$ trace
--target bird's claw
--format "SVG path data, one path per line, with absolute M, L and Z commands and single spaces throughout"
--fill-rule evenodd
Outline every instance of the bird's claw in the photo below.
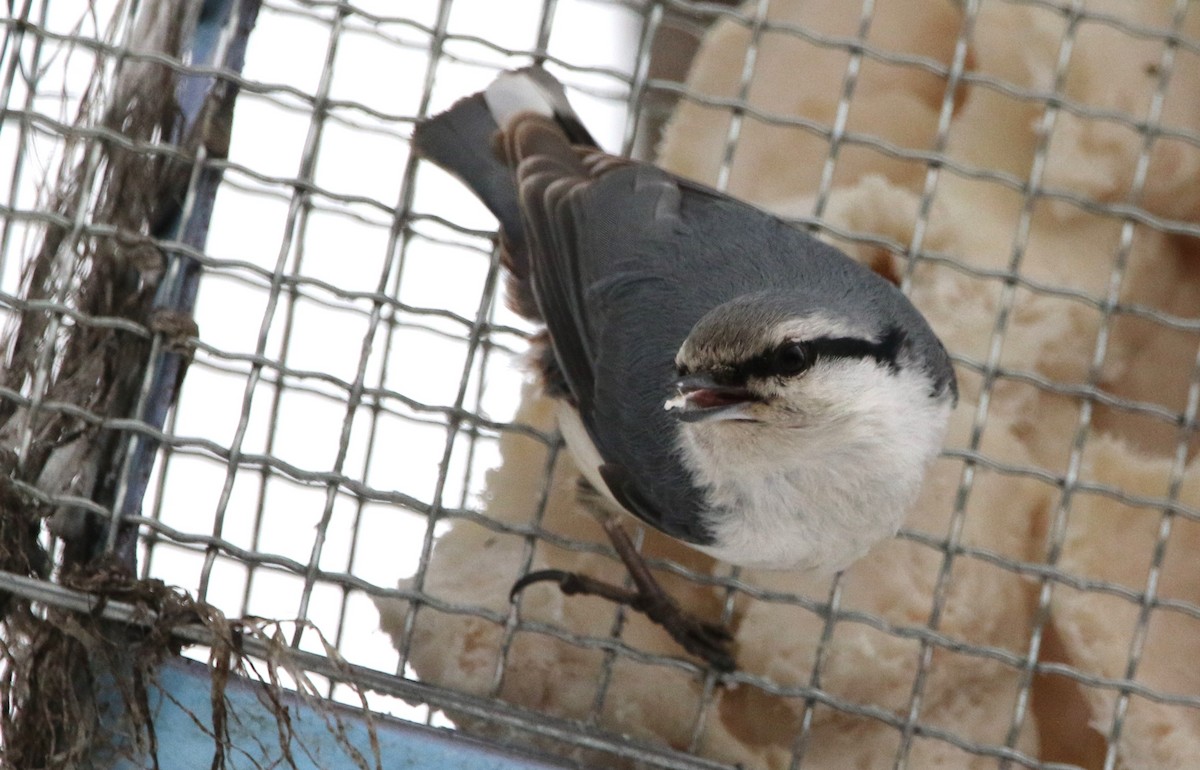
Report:
M 668 632 L 674 640 L 690 653 L 706 661 L 712 668 L 723 673 L 731 672 L 737 667 L 729 648 L 734 638 L 725 626 L 707 621 L 682 609 L 674 599 L 664 593 L 640 593 L 630 606 L 641 613 Z
M 661 627 L 688 652 L 703 660 L 720 673 L 732 672 L 737 667 L 729 647 L 733 640 L 731 633 L 724 626 L 706 621 L 684 610 L 671 597 L 661 590 L 635 590 L 619 587 L 581 574 L 553 569 L 530 572 L 515 582 L 510 592 L 510 600 L 530 585 L 540 582 L 555 582 L 565 595 L 584 595 L 597 596 L 631 608 Z

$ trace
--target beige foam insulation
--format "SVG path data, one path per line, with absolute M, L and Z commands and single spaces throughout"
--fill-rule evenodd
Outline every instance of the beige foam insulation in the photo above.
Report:
M 1015 749 L 1036 758 L 1101 767 L 1120 692 L 1108 683 L 1131 674 L 1136 688 L 1126 704 L 1116 752 L 1120 769 L 1200 768 L 1200 710 L 1169 698 L 1200 696 L 1200 521 L 1200 461 L 1174 458 L 1180 427 L 1158 416 L 1096 403 L 1082 434 L 1079 393 L 1095 366 L 1101 391 L 1177 413 L 1184 408 L 1200 334 L 1124 314 L 1105 324 L 1105 298 L 1191 320 L 1200 318 L 1200 245 L 1077 202 L 1128 203 L 1144 136 L 1119 121 L 1062 110 L 1046 122 L 1044 100 L 1013 92 L 1052 93 L 1067 17 L 1043 5 L 985 0 L 975 21 L 943 148 L 935 144 L 946 79 L 926 69 L 864 56 L 847 117 L 848 134 L 909 154 L 940 151 L 953 163 L 1026 180 L 1035 167 L 1046 195 L 1027 205 L 1020 191 L 979 175 L 940 171 L 923 231 L 915 232 L 929 165 L 858 143 L 841 143 L 821 220 L 850 239 L 825 236 L 887 277 L 903 278 L 913 239 L 925 255 L 908 276 L 911 296 L 953 353 L 981 365 L 997 350 L 999 370 L 981 415 L 979 366 L 959 366 L 961 397 L 945 444 L 952 452 L 937 461 L 904 528 L 939 543 L 951 536 L 963 480 L 970 481 L 939 619 L 919 715 L 919 724 L 955 736 L 955 742 L 917 735 L 908 754 L 912 768 L 995 768 L 999 760 L 970 746 L 1004 746 L 1021 685 L 1041 588 L 1034 567 L 1046 558 L 1050 522 L 1065 515 L 1065 536 L 1043 636 L 1042 657 L 1074 673 L 1039 673 Z M 842 707 L 816 706 L 802 768 L 891 768 L 902 734 L 885 721 L 853 713 L 859 706 L 906 718 L 944 552 L 910 537 L 884 542 L 844 574 L 840 610 L 820 672 L 820 687 Z M 772 0 L 768 19 L 813 37 L 769 29 L 763 34 L 729 181 L 730 192 L 785 216 L 811 217 L 830 141 L 804 127 L 828 130 L 835 120 L 850 55 L 837 41 L 857 35 L 861 5 L 840 0 Z M 825 619 L 802 606 L 738 591 L 730 624 L 743 683 L 712 692 L 697 753 L 750 768 L 789 768 L 806 703 L 794 688 L 810 685 Z M 497 680 L 504 624 L 424 605 L 415 615 L 410 662 L 422 680 L 565 717 L 592 715 L 606 652 L 529 629 L 517 629 Z M 1164 41 L 1084 18 L 1062 77 L 1062 96 L 1095 112 L 1115 111 L 1144 122 L 1154 105 Z M 618 654 L 599 714 L 602 727 L 685 750 L 705 695 L 702 675 Z M 458 520 L 436 543 L 423 590 L 446 605 L 508 614 L 508 590 L 525 566 L 529 540 Z M 878 51 L 950 64 L 963 21 L 959 5 L 945 0 L 877 0 L 867 40 Z M 502 464 L 489 473 L 482 514 L 514 526 L 531 526 L 545 482 L 549 449 L 529 436 L 508 431 L 501 436 Z M 1144 188 L 1131 200 L 1151 217 L 1200 222 L 1200 147 L 1166 136 L 1152 143 Z M 666 130 L 658 162 L 675 172 L 713 184 L 725 151 L 731 112 L 684 98 Z M 721 99 L 736 99 L 750 30 L 726 18 L 716 23 L 700 46 L 687 84 L 691 92 Z M 608 638 L 617 610 L 600 599 L 563 597 L 553 586 L 536 586 L 521 596 L 520 618 L 583 637 Z M 602 530 L 575 500 L 575 471 L 564 451 L 555 464 L 542 529 L 575 540 L 605 544 Z M 1200 132 L 1200 54 L 1180 46 L 1161 108 L 1161 126 Z M 619 582 L 625 573 L 616 559 L 536 541 L 530 568 L 559 567 Z M 792 572 L 742 571 L 738 579 L 757 589 L 827 601 L 829 578 Z M 731 568 L 648 530 L 642 549 L 699 575 L 728 576 Z M 1086 9 L 1144 28 L 1169 25 L 1174 2 L 1085 2 Z M 658 570 L 665 585 L 686 607 L 717 620 L 726 591 Z M 683 655 L 662 631 L 632 613 L 621 630 L 620 643 L 651 654 Z M 1165 550 L 1144 645 L 1135 670 L 1127 671 L 1155 550 L 1165 533 Z M 531 384 L 515 420 L 553 433 L 553 410 Z M 1084 487 L 1066 494 L 1051 478 L 1072 471 L 1072 448 L 1081 434 L 1085 449 L 1077 474 Z M 383 625 L 399 642 L 408 608 L 404 602 L 380 601 Z M 977 416 L 984 421 L 976 452 L 987 460 L 968 468 L 959 451 L 969 449 Z M 1190 3 L 1181 35 L 1200 41 L 1200 3 Z M 1164 524 L 1162 500 L 1173 494 L 1185 513 Z M 1010 289 L 996 274 L 1014 268 L 1022 279 Z M 790 120 L 797 125 L 769 126 L 756 114 Z

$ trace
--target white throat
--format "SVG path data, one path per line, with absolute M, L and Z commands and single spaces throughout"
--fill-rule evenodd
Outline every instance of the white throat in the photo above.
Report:
M 919 492 L 925 469 L 940 449 L 951 403 L 928 398 L 929 379 L 907 371 L 880 376 L 880 369 L 865 363 L 855 371 L 806 382 L 806 404 L 812 406 L 791 425 L 726 421 L 704 422 L 682 425 L 680 447 L 684 461 L 698 483 L 707 488 L 711 508 L 707 516 L 716 544 L 700 548 L 720 560 L 745 566 L 806 569 L 830 573 L 845 568 L 878 541 L 895 533 Z

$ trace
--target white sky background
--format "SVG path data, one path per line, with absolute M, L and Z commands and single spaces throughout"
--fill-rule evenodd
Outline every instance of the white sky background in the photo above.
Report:
M 211 257 L 293 272 L 350 291 L 375 292 L 388 254 L 390 211 L 398 203 L 411 122 L 374 117 L 358 108 L 335 108 L 324 125 L 313 180 L 317 188 L 370 201 L 349 203 L 317 194 L 305 228 L 285 250 L 288 208 L 312 114 L 306 102 L 274 90 L 269 96 L 243 91 L 236 108 L 230 160 L 253 171 L 228 170 L 217 203 L 206 251 Z M 257 467 L 237 471 L 221 524 L 217 522 L 228 468 L 208 452 L 185 447 L 171 458 L 162 492 L 161 522 L 181 532 L 220 536 L 234 545 L 308 563 L 327 488 L 274 476 L 265 485 Z M 230 267 L 205 274 L 195 312 L 202 342 L 221 353 L 198 352 L 187 376 L 173 434 L 229 449 L 237 435 L 248 371 L 268 309 L 269 292 L 259 275 Z M 353 16 L 339 43 L 329 98 L 359 103 L 387 116 L 415 115 L 429 57 L 429 35 L 407 23 L 369 24 Z M 365 407 L 355 415 L 342 473 L 372 487 L 431 501 L 446 440 L 443 416 L 415 412 L 394 397 L 386 401 L 368 461 L 370 413 Z M 327 396 L 284 389 L 272 441 L 270 423 L 275 388 L 265 376 L 253 393 L 240 451 L 248 455 L 269 454 L 307 473 L 333 471 L 346 413 L 346 391 L 321 379 L 301 378 L 298 383 Z M 386 587 L 412 572 L 421 549 L 426 521 L 393 505 L 364 505 L 354 561 L 349 556 L 357 502 L 343 492 L 337 496 L 320 566 Z M 409 322 L 450 332 L 453 339 L 418 327 L 399 330 L 385 357 L 381 325 L 366 369 L 368 387 L 377 387 L 386 364 L 384 388 L 435 407 L 452 405 L 463 373 L 466 329 L 446 320 L 410 315 Z M 473 319 L 488 266 L 488 242 L 424 221 L 407 253 L 398 299 L 411 306 L 446 309 Z M 248 49 L 245 78 L 316 94 L 330 35 L 329 9 L 278 0 L 262 11 Z M 293 370 L 327 373 L 345 382 L 354 381 L 371 305 L 306 283 L 295 306 L 286 363 Z M 549 52 L 574 64 L 631 72 L 639 20 L 626 9 L 587 0 L 559 0 Z M 247 569 L 222 555 L 214 562 L 205 597 L 230 615 L 296 616 L 303 579 L 281 569 L 259 569 L 247 591 Z M 367 597 L 352 592 L 342 623 L 342 589 L 318 584 L 307 615 L 331 638 L 339 636 L 343 656 L 351 661 L 387 670 L 397 658 Z M 507 49 L 530 51 L 536 43 L 542 0 L 453 0 L 449 33 L 481 38 Z M 39 186 L 60 144 L 43 129 L 27 140 L 14 196 L 7 195 L 18 155 L 18 132 L 13 122 L 0 131 L 0 193 L 18 211 L 37 208 Z M 528 64 L 528 56 L 509 57 L 469 40 L 450 40 L 446 53 L 490 66 L 442 60 L 430 109 L 438 111 L 488 83 L 497 68 Z M 61 47 L 48 43 L 33 109 L 69 123 L 95 61 L 85 49 L 67 57 Z M 480 230 L 494 228 L 494 220 L 456 181 L 426 165 L 419 175 L 414 208 Z M 572 93 L 573 101 L 603 145 L 619 149 L 625 123 L 622 86 L 611 78 L 559 72 L 569 81 L 611 98 Z M 465 407 L 497 420 L 510 419 L 522 378 L 514 356 L 494 352 L 484 373 L 476 361 L 471 377 L 484 377 L 483 402 L 475 404 L 473 383 Z M 203 582 L 204 552 L 158 542 L 150 559 L 150 575 L 195 592 Z M 466 491 L 463 487 L 465 452 L 456 444 L 443 501 L 449 507 L 472 502 L 483 473 L 496 462 L 495 441 L 482 441 Z M 355 0 L 354 7 L 383 16 L 403 15 L 428 28 L 436 20 L 437 0 Z M 18 224 L 0 266 L 0 288 L 18 294 L 20 261 L 35 249 L 37 232 Z M 82 2 L 47 4 L 47 28 L 65 34 L 79 23 Z M 270 320 L 263 356 L 279 361 L 289 311 L 281 300 Z M 498 302 L 494 322 L 526 328 Z M 97 2 L 97 16 L 103 29 L 117 2 Z M 18 76 L 9 105 L 25 104 L 24 82 Z M 526 346 L 517 335 L 496 338 L 519 353 Z M 84 21 L 79 34 L 95 36 L 95 22 Z M 152 512 L 157 473 L 144 510 Z M 255 541 L 254 522 L 261 502 L 262 523 Z

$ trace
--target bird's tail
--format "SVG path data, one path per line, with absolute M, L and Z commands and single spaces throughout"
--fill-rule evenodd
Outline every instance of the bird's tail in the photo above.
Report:
M 572 144 L 596 145 L 593 139 L 569 104 L 562 86 L 554 77 L 539 67 L 528 67 L 523 69 L 501 73 L 485 91 L 460 100 L 447 111 L 418 124 L 413 133 L 412 146 L 417 153 L 461 179 L 499 220 L 512 259 L 522 263 L 524 256 L 524 237 L 513 170 L 509 167 L 497 142 L 497 133 L 508 128 L 513 118 L 526 113 L 534 113 L 554 120 Z M 525 272 L 524 264 L 510 265 L 519 276 Z

